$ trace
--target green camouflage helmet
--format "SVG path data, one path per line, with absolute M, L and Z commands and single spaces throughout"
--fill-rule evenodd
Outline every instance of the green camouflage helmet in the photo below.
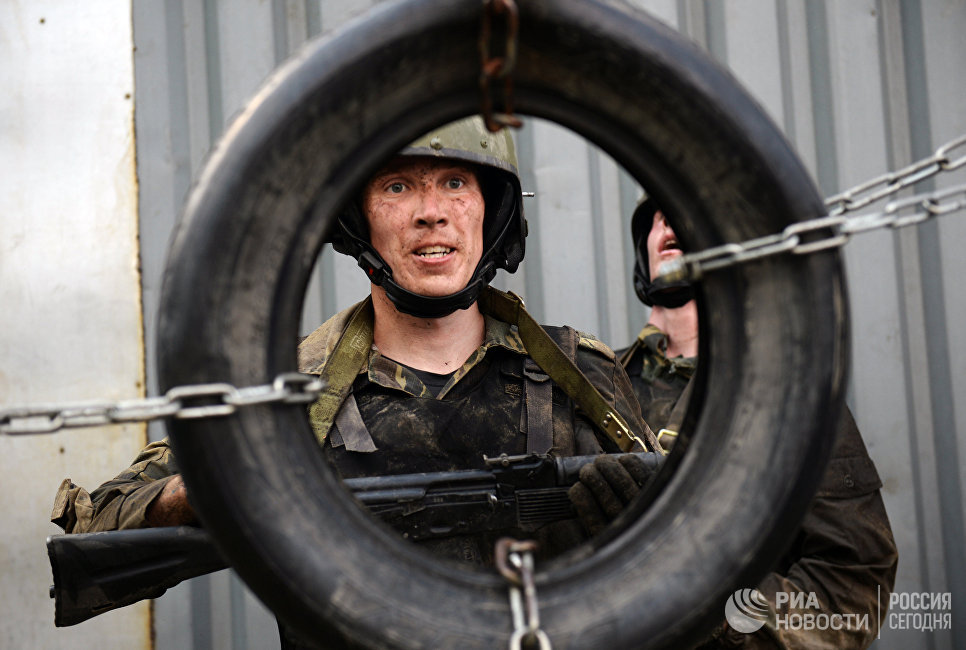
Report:
M 506 128 L 494 134 L 487 130 L 482 119 L 478 116 L 473 116 L 443 126 L 417 139 L 399 153 L 404 156 L 424 156 L 464 161 L 504 171 L 518 178 L 517 159 L 513 139 Z
M 367 223 L 357 200 L 341 216 L 333 242 L 335 250 L 354 257 L 373 283 L 382 286 L 399 311 L 421 317 L 440 317 L 471 306 L 500 267 L 514 273 L 524 257 L 526 231 L 521 188 L 514 143 L 507 128 L 495 133 L 489 132 L 478 115 L 444 125 L 420 137 L 399 152 L 398 156 L 415 156 L 447 159 L 470 164 L 477 172 L 483 195 L 485 208 L 483 229 L 484 251 L 472 277 L 465 288 L 447 296 L 433 297 L 416 294 L 405 289 L 394 282 L 391 269 L 370 244 Z

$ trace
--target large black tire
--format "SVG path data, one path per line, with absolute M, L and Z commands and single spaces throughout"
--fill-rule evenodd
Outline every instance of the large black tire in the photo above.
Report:
M 693 431 L 679 465 L 648 509 L 637 507 L 616 532 L 539 570 L 537 581 L 542 624 L 557 648 L 679 647 L 697 639 L 722 618 L 726 599 L 736 588 L 754 586 L 791 536 L 822 474 L 841 407 L 847 352 L 844 284 L 837 252 L 782 256 L 711 274 L 700 287 L 701 372 L 686 427 Z M 164 278 L 159 335 L 160 376 L 163 387 L 217 381 L 242 386 L 262 383 L 296 366 L 294 346 L 304 289 L 336 209 L 388 155 L 435 125 L 478 110 L 480 0 L 415 0 L 381 5 L 363 19 L 305 49 L 275 73 L 211 154 L 179 224 Z M 221 419 L 171 422 L 170 436 L 201 518 L 246 583 L 288 624 L 333 646 L 468 648 L 505 646 L 512 628 L 505 584 L 496 573 L 440 563 L 377 525 L 349 499 L 320 454 L 302 407 L 261 406 Z M 822 202 L 805 170 L 777 129 L 733 79 L 677 34 L 636 11 L 611 1 L 531 0 L 521 3 L 519 58 L 513 75 L 517 110 L 557 121 L 598 144 L 648 187 L 676 218 L 675 230 L 691 250 L 776 232 L 793 222 L 823 214 Z

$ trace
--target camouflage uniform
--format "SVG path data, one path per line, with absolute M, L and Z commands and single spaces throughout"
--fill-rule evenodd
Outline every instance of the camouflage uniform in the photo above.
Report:
M 883 617 L 895 579 L 898 554 L 880 492 L 882 484 L 850 412 L 845 410 L 828 469 L 789 549 L 772 572 L 757 587 L 768 601 L 772 615 L 764 627 L 756 633 L 746 635 L 723 625 L 702 648 L 737 648 L 754 649 L 777 648 L 864 648 L 873 641 L 878 632 L 876 618 L 879 601 Z M 650 325 L 642 331 L 638 348 L 625 366 L 644 409 L 647 422 L 656 430 L 663 427 L 696 366 L 696 358 L 666 358 L 667 336 L 656 327 Z M 869 630 L 802 630 L 776 629 L 775 592 L 815 594 L 823 613 L 868 615 Z M 776 615 L 819 613 L 815 610 L 790 610 L 785 604 Z M 617 353 L 621 358 L 626 350 Z
M 148 507 L 161 492 L 165 483 L 161 480 L 179 472 L 166 438 L 150 444 L 141 450 L 131 466 L 89 494 L 84 488 L 76 485 L 68 478 L 64 479 L 56 495 L 51 521 L 63 528 L 66 533 L 80 533 L 142 528 L 148 527 L 144 517 Z
M 594 454 L 619 449 L 575 412 L 574 403 L 530 361 L 514 326 L 485 316 L 485 341 L 451 377 L 435 397 L 412 370 L 382 355 L 372 345 L 364 367 L 333 423 L 320 421 L 310 408 L 310 420 L 315 431 L 328 433 L 323 452 L 344 477 L 483 468 L 483 456 L 525 454 L 536 429 L 545 430 L 549 449 L 539 450 L 558 456 Z M 66 480 L 60 489 L 52 518 L 70 533 L 145 527 L 144 514 L 162 486 L 158 480 L 179 471 L 166 440 L 146 446 L 132 466 L 90 494 Z M 566 351 L 568 344 L 578 366 L 609 403 L 613 404 L 634 430 L 644 427 L 631 384 L 611 349 L 593 337 L 568 328 L 546 328 Z M 299 345 L 300 371 L 318 375 L 343 332 L 354 307 L 335 315 Z M 466 539 L 429 544 L 440 554 L 477 562 L 488 562 L 495 537 Z M 556 554 L 584 538 L 575 521 L 569 521 L 547 528 L 542 536 L 546 555 Z M 542 405 L 526 398 L 545 389 L 546 400 Z
M 693 375 L 697 365 L 697 357 L 679 357 L 666 358 L 667 336 L 654 325 L 648 324 L 642 331 L 638 338 L 638 349 L 625 366 L 635 393 L 639 399 L 644 419 L 655 432 L 659 431 L 668 424 L 679 398 Z M 661 444 L 666 449 L 670 449 L 674 439 L 661 435 Z M 617 356 L 622 357 L 626 350 L 622 350 Z

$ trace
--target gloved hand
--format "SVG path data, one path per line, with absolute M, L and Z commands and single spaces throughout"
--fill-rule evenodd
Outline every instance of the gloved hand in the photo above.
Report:
M 569 488 L 568 495 L 577 513 L 580 522 L 589 534 L 595 535 L 605 528 L 639 493 L 641 488 L 658 466 L 658 462 L 650 463 L 635 454 L 603 454 L 590 463 L 581 468 L 578 482 Z

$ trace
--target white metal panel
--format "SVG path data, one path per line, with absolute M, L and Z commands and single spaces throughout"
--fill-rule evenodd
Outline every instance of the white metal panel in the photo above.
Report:
M 131 398 L 144 393 L 137 235 L 137 189 L 134 154 L 132 33 L 130 6 L 109 2 L 66 3 L 6 2 L 0 21 L 0 142 L 0 359 L 0 405 L 102 398 Z M 48 519 L 60 479 L 69 476 L 77 483 L 93 488 L 127 465 L 145 441 L 143 425 L 129 425 L 45 436 L 0 439 L 0 487 L 3 491 L 0 599 L 0 648 L 145 648 L 150 646 L 151 620 L 147 602 L 74 628 L 58 629 L 53 626 L 53 604 L 46 591 L 52 579 L 43 540 L 59 530 Z

